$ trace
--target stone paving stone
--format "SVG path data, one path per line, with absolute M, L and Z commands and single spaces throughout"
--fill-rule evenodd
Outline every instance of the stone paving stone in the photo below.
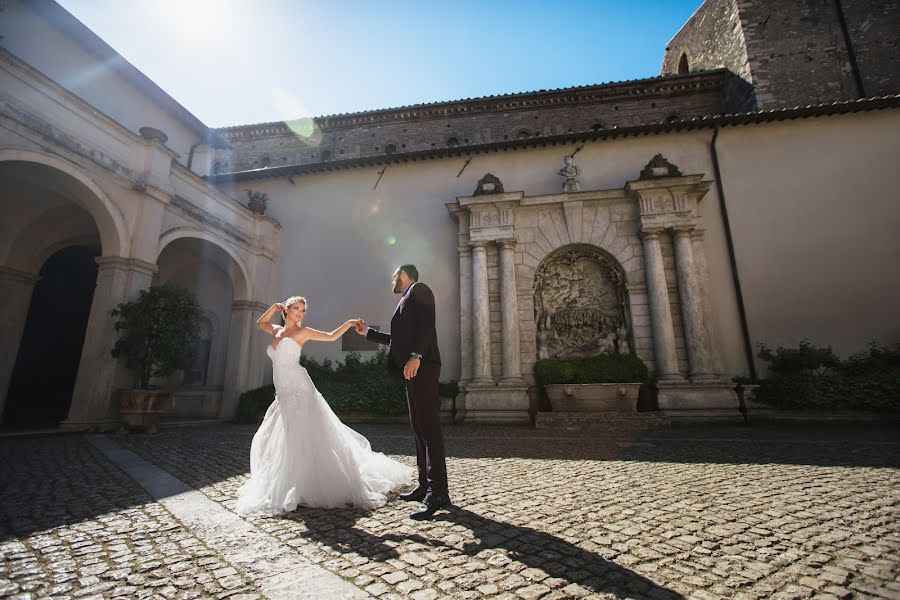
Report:
M 629 438 L 587 433 L 556 433 L 515 428 L 445 427 L 452 499 L 458 508 L 429 523 L 407 518 L 414 505 L 394 499 L 377 511 L 301 509 L 277 518 L 252 518 L 247 521 L 284 543 L 285 552 L 295 552 L 380 598 L 621 598 L 673 600 L 684 598 L 896 597 L 900 564 L 900 447 L 890 435 L 822 428 L 767 429 L 722 427 L 656 432 Z M 74 436 L 0 442 L 1 597 L 95 594 L 107 597 L 238 597 L 259 592 L 210 549 L 203 546 L 130 481 Z M 239 487 L 246 480 L 253 427 L 227 425 L 145 435 L 120 435 L 114 439 L 231 510 Z M 359 426 L 375 447 L 412 466 L 412 440 L 406 426 Z M 41 495 L 51 499 L 21 512 L 12 509 Z
M 806 597 L 816 593 L 838 595 L 840 590 L 863 597 L 890 597 L 900 569 L 900 445 L 862 432 L 850 438 L 841 431 L 808 428 L 759 432 L 751 428 L 710 428 L 651 433 L 632 439 L 610 439 L 590 433 L 555 433 L 515 428 L 445 427 L 452 497 L 458 508 L 432 522 L 414 522 L 407 517 L 414 505 L 394 500 L 376 511 L 301 509 L 279 518 L 254 518 L 250 521 L 323 566 L 340 574 L 349 564 L 359 571 L 354 583 L 380 597 L 438 594 L 453 597 L 737 598 Z M 230 509 L 245 478 L 253 427 L 224 426 L 187 432 L 166 432 L 156 436 L 121 436 L 119 441 Z M 359 426 L 376 448 L 412 465 L 412 439 L 404 426 Z
M 249 593 L 248 599 L 259 597 L 255 585 L 196 539 L 172 515 L 148 497 L 142 488 L 112 465 L 79 435 L 0 440 L 0 598 L 30 597 L 117 598 L 151 597 L 168 598 L 214 597 L 224 594 Z

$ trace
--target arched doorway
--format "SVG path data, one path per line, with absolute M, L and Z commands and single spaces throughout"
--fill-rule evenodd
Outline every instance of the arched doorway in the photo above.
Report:
M 95 260 L 99 255 L 120 256 L 127 231 L 119 212 L 99 186 L 78 166 L 53 155 L 18 149 L 0 149 L 0 214 L 4 215 L 0 228 L 0 345 L 5 350 L 0 355 L 0 416 L 12 425 L 52 425 L 67 417 L 67 411 L 74 410 L 73 396 L 78 398 L 79 381 L 98 379 L 95 370 L 76 378 L 86 342 L 85 330 L 97 280 L 98 267 Z
M 3 422 L 12 426 L 55 426 L 67 416 L 80 360 L 97 274 L 96 258 L 100 253 L 97 246 L 70 246 L 54 253 L 44 264 L 39 272 L 40 278 L 34 288 L 8 390 Z
M 243 337 L 248 334 L 242 331 L 234 332 L 231 326 L 235 301 L 247 298 L 246 271 L 236 258 L 213 239 L 207 239 L 199 232 L 181 231 L 182 237 L 164 236 L 157 263 L 159 270 L 153 283 L 177 285 L 193 292 L 201 308 L 203 316 L 196 325 L 199 335 L 195 361 L 183 372 L 174 374 L 164 385 L 174 390 L 172 405 L 168 416 L 198 418 L 218 418 L 222 412 L 228 381 L 229 353 L 240 347 L 231 337 Z

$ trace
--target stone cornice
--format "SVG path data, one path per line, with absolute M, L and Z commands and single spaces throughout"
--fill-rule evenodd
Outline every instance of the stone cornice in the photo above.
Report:
M 730 126 L 760 124 L 805 118 L 847 114 L 875 110 L 900 108 L 900 95 L 889 96 L 813 106 L 691 118 L 672 122 L 660 122 L 627 127 L 587 131 L 446 148 L 439 148 L 387 155 L 376 155 L 357 158 L 249 170 L 206 177 L 209 182 L 220 183 L 282 177 L 294 177 L 317 173 L 438 159 L 460 157 L 530 148 L 534 148 L 649 135 L 684 132 Z
M 550 90 L 543 90 L 452 101 L 441 102 L 310 118 L 318 129 L 350 128 L 371 125 L 381 125 L 393 122 L 407 122 L 468 116 L 491 113 L 553 108 L 635 98 L 646 98 L 721 89 L 727 70 L 721 69 L 706 72 Z M 285 135 L 294 135 L 291 125 L 304 120 L 286 122 L 273 122 L 230 127 L 215 130 L 224 138 L 230 141 L 246 140 Z

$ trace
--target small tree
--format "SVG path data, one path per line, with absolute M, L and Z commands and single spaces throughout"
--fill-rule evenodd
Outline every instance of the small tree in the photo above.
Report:
M 120 337 L 112 351 L 113 357 L 125 356 L 127 365 L 137 373 L 138 388 L 147 390 L 151 378 L 168 376 L 177 370 L 188 367 L 193 360 L 198 338 L 197 324 L 201 316 L 199 307 L 193 293 L 183 288 L 171 285 L 161 285 L 142 290 L 137 300 L 120 304 L 110 313 L 116 320 L 114 326 Z

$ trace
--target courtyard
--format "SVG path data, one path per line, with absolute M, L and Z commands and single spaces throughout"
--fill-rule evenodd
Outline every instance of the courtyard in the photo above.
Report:
M 249 445 L 256 427 L 232 425 L 163 429 L 158 435 L 64 435 L 3 438 L 0 447 L 0 598 L 376 598 L 665 599 L 690 598 L 897 598 L 900 594 L 900 445 L 891 424 L 689 427 L 624 436 L 598 432 L 551 432 L 509 427 L 445 426 L 453 510 L 425 523 L 407 518 L 413 506 L 395 499 L 376 511 L 299 509 L 282 517 L 240 518 L 232 512 L 238 489 L 249 472 Z M 406 425 L 357 425 L 377 449 L 413 465 L 413 444 Z

